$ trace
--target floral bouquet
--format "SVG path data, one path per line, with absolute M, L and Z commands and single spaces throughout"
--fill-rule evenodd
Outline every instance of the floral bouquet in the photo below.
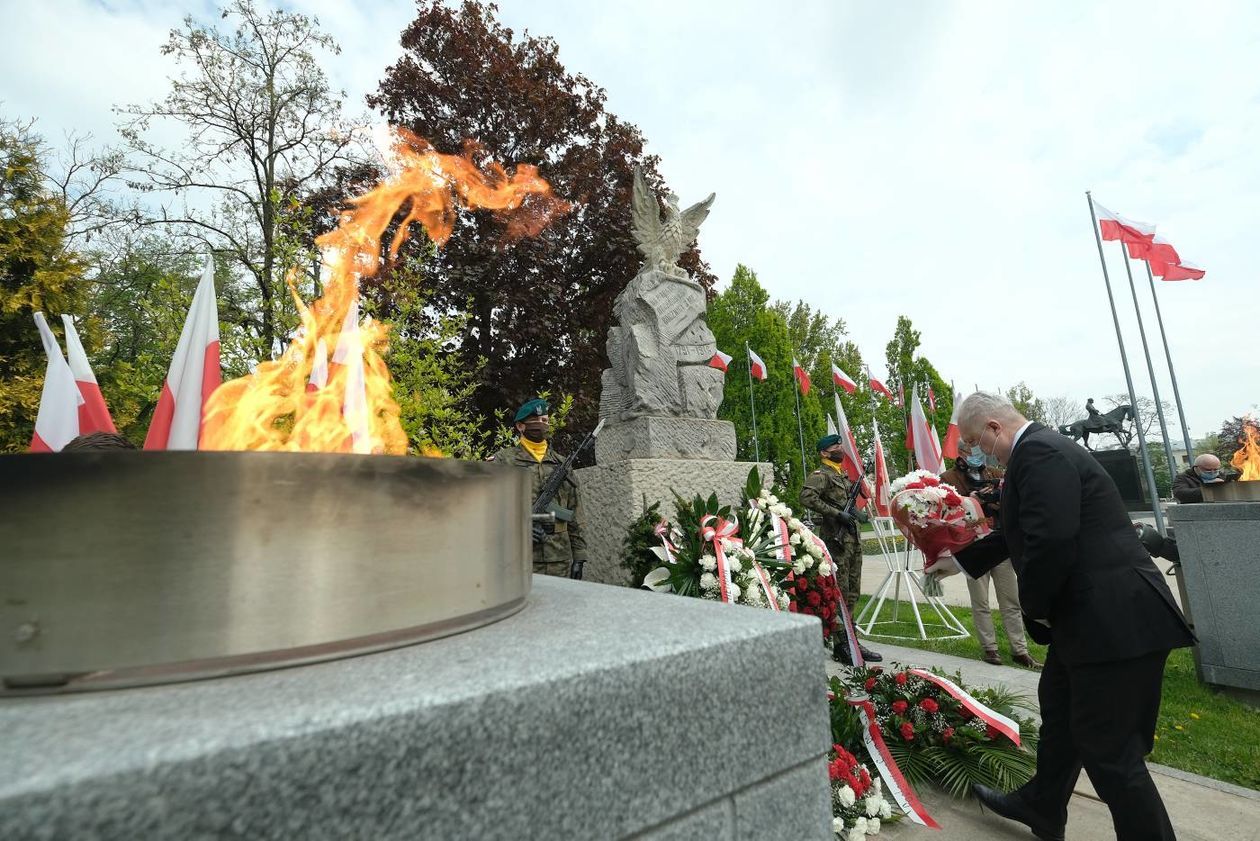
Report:
M 729 507 L 720 506 L 715 494 L 704 500 L 700 495 L 689 501 L 675 495 L 676 518 L 674 524 L 661 520 L 653 529 L 658 542 L 650 550 L 662 564 L 644 576 L 643 585 L 657 592 L 667 592 L 774 610 L 787 610 L 791 601 L 776 583 L 787 567 L 777 559 L 772 542 L 755 533 L 747 540 L 740 536 L 740 523 Z
M 890 487 L 892 517 L 911 541 L 925 555 L 925 571 L 930 571 L 943 554 L 966 546 L 989 531 L 986 518 L 979 503 L 973 498 L 959 494 L 953 486 L 941 482 L 936 475 L 928 471 L 916 470 L 894 481 Z
M 835 580 L 833 566 L 826 554 L 824 544 L 770 489 L 762 487 L 759 472 L 755 468 L 750 473 L 745 493 L 747 511 L 747 531 L 752 545 L 769 548 L 779 562 L 788 570 L 781 587 L 789 600 L 788 611 L 820 617 L 824 641 L 829 641 L 838 623 L 837 606 L 841 595 Z
M 878 778 L 873 778 L 867 768 L 858 762 L 857 758 L 840 744 L 834 744 L 829 754 L 828 769 L 832 793 L 833 830 L 842 841 L 858 841 L 879 833 L 882 821 L 888 821 L 892 816 L 891 806 L 883 796 Z

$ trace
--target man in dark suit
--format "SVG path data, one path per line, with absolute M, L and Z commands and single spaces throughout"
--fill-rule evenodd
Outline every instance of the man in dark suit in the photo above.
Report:
M 975 578 L 1010 556 L 1016 571 L 1025 623 L 1034 640 L 1050 646 L 1038 690 L 1042 721 L 1035 776 L 1024 786 L 1009 795 L 980 785 L 974 788 L 979 801 L 1002 816 L 1025 823 L 1040 839 L 1062 839 L 1067 818 L 1067 805 L 1082 766 L 1111 813 L 1118 841 L 1175 838 L 1166 811 L 1143 760 L 1153 746 L 1165 662 L 1171 649 L 1192 645 L 1195 640 L 1160 572 L 1140 542 L 1113 481 L 1085 449 L 1052 430 L 1026 420 L 1004 397 L 979 392 L 968 397 L 958 409 L 963 452 L 977 449 L 1007 467 L 1001 500 L 1001 529 L 954 554 L 961 568 Z

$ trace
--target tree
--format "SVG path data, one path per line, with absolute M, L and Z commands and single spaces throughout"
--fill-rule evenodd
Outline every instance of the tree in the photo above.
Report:
M 1085 413 L 1080 403 L 1066 396 L 1054 396 L 1042 400 L 1042 422 L 1048 426 L 1057 427 L 1070 424 L 1084 417 Z
M 435 0 L 420 0 L 418 15 L 402 34 L 403 56 L 387 70 L 369 104 L 447 154 L 469 149 L 477 163 L 492 159 L 507 165 L 533 163 L 560 196 L 574 202 L 574 209 L 535 237 L 504 248 L 500 225 L 486 212 L 460 211 L 451 240 L 425 265 L 424 292 L 429 314 L 466 315 L 454 351 L 467 369 L 486 361 L 474 395 L 475 406 L 488 425 L 494 413 L 546 389 L 574 395 L 573 425 L 578 433 L 588 430 L 597 414 L 606 339 L 614 300 L 642 263 L 630 230 L 630 201 L 633 167 L 641 166 L 654 190 L 664 189 L 655 158 L 646 154 L 639 130 L 605 110 L 605 92 L 583 75 L 569 73 L 558 59 L 559 46 L 551 39 L 513 33 L 496 19 L 494 6 L 470 0 L 454 6 Z M 694 247 L 680 261 L 707 288 L 714 280 Z
M 224 292 L 250 297 L 246 354 L 256 360 L 269 358 L 296 323 L 296 311 L 283 284 L 288 269 L 311 267 L 309 240 L 298 244 L 285 238 L 286 214 L 301 205 L 295 200 L 320 185 L 333 165 L 350 160 L 354 135 L 342 116 L 344 93 L 331 91 L 317 54 L 340 52 L 333 38 L 319 30 L 318 20 L 285 10 L 261 11 L 252 0 L 232 0 L 220 17 L 237 21 L 235 30 L 227 33 L 185 17 L 182 29 L 172 30 L 162 50 L 182 68 L 162 102 L 124 107 L 121 131 L 128 148 L 133 187 L 180 205 L 162 204 L 148 221 L 231 257 L 246 273 L 245 287 Z M 146 138 L 156 121 L 183 124 L 186 134 L 182 144 L 167 150 Z
M 1022 380 L 1017 386 L 1008 388 L 1005 395 L 1022 415 L 1029 420 L 1044 424 L 1048 424 L 1045 407 L 1042 401 L 1035 397 L 1030 388 Z
M 1256 425 L 1254 420 L 1239 415 L 1223 422 L 1217 437 L 1217 445 L 1213 452 L 1219 457 L 1223 465 L 1230 465 L 1233 457 L 1246 439 L 1244 428 L 1248 425 Z
M 48 190 L 42 176 L 41 144 L 28 125 L 0 121 L 0 451 L 23 451 L 29 447 L 41 395 L 46 359 L 33 319 L 33 312 L 44 311 L 55 332 L 60 328 L 58 315 L 82 313 L 85 291 L 82 262 L 64 247 L 69 214 L 62 200 Z
M 1141 421 L 1142 432 L 1148 443 L 1148 449 L 1154 441 L 1152 434 L 1156 439 L 1160 438 L 1158 426 L 1158 416 L 1155 409 L 1155 403 L 1153 399 L 1144 395 L 1138 395 L 1136 408 Z M 1118 393 L 1103 397 L 1104 403 L 1110 410 L 1122 405 L 1131 405 L 1128 393 Z M 1168 401 L 1161 401 L 1161 406 L 1166 420 L 1171 416 L 1172 406 Z M 1120 445 L 1112 438 L 1113 444 L 1107 448 L 1114 448 Z

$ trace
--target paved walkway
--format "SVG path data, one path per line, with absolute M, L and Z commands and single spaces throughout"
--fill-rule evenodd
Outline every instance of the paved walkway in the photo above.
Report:
M 1260 841 L 1260 793 L 1161 766 L 1149 766 L 1169 812 L 1180 841 Z M 917 792 L 943 831 L 932 832 L 905 821 L 888 827 L 880 836 L 892 839 L 922 839 L 926 841 L 971 841 L 975 839 L 1030 839 L 1027 828 L 986 812 L 982 814 L 975 800 L 954 800 L 938 790 L 926 789 Z M 923 667 L 939 667 L 950 673 L 960 670 L 966 683 L 975 686 L 1003 686 L 1026 694 L 1035 699 L 1037 672 L 887 644 L 880 641 L 877 646 L 886 661 Z M 1108 810 L 1097 798 L 1086 775 L 1082 774 L 1070 806 L 1066 839 L 1081 841 L 1102 841 L 1115 837 Z M 837 674 L 840 666 L 828 661 L 828 673 Z

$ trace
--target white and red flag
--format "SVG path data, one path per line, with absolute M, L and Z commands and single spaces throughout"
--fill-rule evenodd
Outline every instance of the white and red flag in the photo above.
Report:
M 944 470 L 941 454 L 919 399 L 916 385 L 913 391 L 910 405 L 911 415 L 908 431 L 908 447 L 912 446 L 918 468 L 940 475 Z
M 1175 264 L 1158 263 L 1153 260 L 1149 262 L 1152 274 L 1165 281 L 1200 280 L 1205 276 L 1205 270 L 1191 263 L 1185 261 Z
M 793 361 L 793 373 L 799 385 L 802 395 L 808 395 L 811 385 L 811 381 L 809 375 L 800 364 L 794 356 Z
M 837 388 L 843 388 L 849 394 L 853 394 L 857 386 L 856 382 L 846 373 L 833 363 L 832 368 L 833 381 Z
M 347 367 L 343 405 L 343 418 L 350 432 L 351 452 L 369 455 L 372 451 L 370 424 L 370 411 L 366 391 L 366 381 L 364 359 L 364 348 L 359 323 L 359 304 L 357 298 L 351 304 L 347 311 L 331 362 Z
M 1143 259 L 1152 263 L 1177 264 L 1182 260 L 1175 248 L 1165 239 L 1159 235 L 1154 235 L 1150 241 L 1129 242 L 1126 246 L 1130 257 L 1137 259 Z
M 71 316 L 62 314 L 68 362 L 84 402 L 78 407 L 80 435 L 96 432 L 116 433 L 117 431 L 87 357 Z
M 962 401 L 960 394 L 955 393 L 952 411 L 948 426 L 945 440 L 941 449 L 943 458 L 955 459 L 959 457 L 958 447 L 960 436 L 958 421 L 958 411 Z
M 871 377 L 869 381 L 870 387 L 872 391 L 883 395 L 890 400 L 894 400 L 894 396 L 887 386 L 877 379 Z
M 932 386 L 929 384 L 927 388 L 927 394 L 929 407 L 929 411 L 935 415 L 936 410 L 936 402 L 934 392 Z
M 729 365 L 733 357 L 721 351 L 715 349 L 715 353 L 709 361 L 708 365 L 725 373 L 728 369 Z
M 42 313 L 37 311 L 34 316 L 48 361 L 30 451 L 35 452 L 58 452 L 68 443 L 80 434 L 79 423 L 80 405 L 85 401 L 75 382 L 74 375 Z
M 861 457 L 854 434 L 850 426 L 838 394 L 834 395 L 836 422 L 836 434 L 840 437 L 844 455 L 844 467 L 850 481 L 858 481 L 863 474 Z M 859 508 L 863 498 L 859 497 Z
M 1094 201 L 1093 206 L 1097 216 L 1100 233 L 1103 240 L 1119 240 L 1123 242 L 1137 244 L 1148 243 L 1154 239 L 1155 233 L 1155 227 L 1149 224 L 1133 221 L 1112 212 L 1108 210 Z
M 210 396 L 221 383 L 219 332 L 214 284 L 214 262 L 212 256 L 207 256 L 206 264 L 183 327 L 144 445 L 145 450 L 198 450 L 204 407 Z
M 329 372 L 328 365 L 328 357 L 325 340 L 321 337 L 317 342 L 311 373 L 306 389 L 309 392 L 319 391 L 327 385 Z
M 899 383 L 898 399 L 895 401 L 895 405 L 899 408 L 905 408 L 905 398 L 904 383 Z
M 761 357 L 751 350 L 751 348 L 746 346 L 746 348 L 749 358 L 750 373 L 753 378 L 759 381 L 764 381 L 767 377 L 767 369 L 765 364 Z
M 891 516 L 890 503 L 891 496 L 890 487 L 890 479 L 883 447 L 877 424 L 873 418 L 872 425 L 874 438 L 875 482 L 874 504 L 878 515 L 886 517 Z

